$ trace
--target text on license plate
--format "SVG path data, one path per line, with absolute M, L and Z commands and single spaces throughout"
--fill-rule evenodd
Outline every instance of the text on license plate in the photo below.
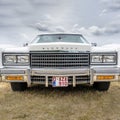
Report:
M 67 87 L 68 85 L 68 77 L 64 76 L 53 76 L 52 79 L 52 86 L 55 87 Z

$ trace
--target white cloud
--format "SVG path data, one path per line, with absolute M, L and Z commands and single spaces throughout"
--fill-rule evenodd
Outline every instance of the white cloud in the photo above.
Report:
M 80 33 L 86 36 L 110 36 L 108 37 L 116 35 L 117 33 L 119 36 L 120 32 L 120 22 L 118 21 L 114 21 L 110 23 L 109 23 L 105 26 L 102 27 L 98 26 L 83 27 L 81 27 L 77 24 L 73 25 L 72 32 L 75 33 Z
M 64 27 L 62 26 L 56 26 L 55 28 L 55 32 L 65 32 L 66 31 Z
M 107 9 L 103 9 L 99 15 L 100 16 L 106 15 L 107 11 Z
M 108 38 L 119 34 L 119 38 L 120 36 L 120 25 L 119 18 L 120 20 L 119 11 L 120 0 L 101 0 L 103 1 L 101 2 L 105 4 L 99 4 L 99 1 L 95 0 L 90 1 L 86 0 L 59 0 L 61 1 L 53 0 L 18 0 L 20 1 L 12 0 L 0 0 L 0 43 L 6 43 L 4 42 L 18 44 L 23 42 L 29 39 L 30 41 L 36 34 L 45 33 L 65 32 L 76 33 L 81 33 L 85 35 L 94 37 L 94 36 L 98 37 L 103 36 L 105 37 L 108 36 Z M 116 11 L 114 12 L 109 12 L 111 11 Z M 116 21 L 112 23 L 111 21 Z
M 65 32 L 66 31 L 64 27 L 59 25 L 52 24 L 48 22 L 43 22 L 45 23 L 37 23 L 30 26 L 31 27 L 39 31 L 40 32 L 46 33 L 47 31 L 47 33 L 58 32 Z
M 102 0 L 103 4 L 105 4 L 108 10 L 113 11 L 120 11 L 120 0 Z
M 41 23 L 37 23 L 34 25 L 31 26 L 39 31 L 46 32 L 48 31 L 49 33 L 50 29 L 49 26 L 46 24 Z

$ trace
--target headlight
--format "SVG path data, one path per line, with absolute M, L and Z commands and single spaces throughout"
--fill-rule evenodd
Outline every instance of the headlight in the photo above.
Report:
M 29 56 L 17 56 L 18 60 L 18 63 L 28 63 L 29 61 Z
M 103 57 L 103 62 L 106 63 L 115 63 L 116 59 L 116 56 L 114 55 L 109 56 L 111 55 L 106 55 L 104 56 Z
M 94 56 L 93 54 L 91 62 L 94 63 L 101 63 L 102 61 L 102 56 L 100 55 L 101 56 L 96 55 Z
M 16 56 L 10 56 L 6 55 L 5 58 L 5 63 L 16 63 Z
M 3 54 L 3 65 L 11 65 L 9 66 L 13 65 L 17 65 L 15 66 L 20 65 L 29 65 L 29 54 Z
M 110 65 L 114 64 L 112 65 L 117 64 L 117 54 L 116 53 L 112 54 L 108 53 L 110 54 L 105 53 L 107 54 L 101 53 L 95 53 L 91 54 L 91 64 L 112 64 Z

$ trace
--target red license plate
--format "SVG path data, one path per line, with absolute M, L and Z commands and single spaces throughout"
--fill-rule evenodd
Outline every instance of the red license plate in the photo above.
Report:
M 53 76 L 52 79 L 52 86 L 55 87 L 67 87 L 68 85 L 68 77 L 64 76 Z

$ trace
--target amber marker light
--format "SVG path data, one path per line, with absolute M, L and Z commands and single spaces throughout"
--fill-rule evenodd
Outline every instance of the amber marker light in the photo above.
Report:
M 23 76 L 6 76 L 6 80 L 23 80 Z
M 98 75 L 97 78 L 97 80 L 112 80 L 116 77 L 113 75 Z

